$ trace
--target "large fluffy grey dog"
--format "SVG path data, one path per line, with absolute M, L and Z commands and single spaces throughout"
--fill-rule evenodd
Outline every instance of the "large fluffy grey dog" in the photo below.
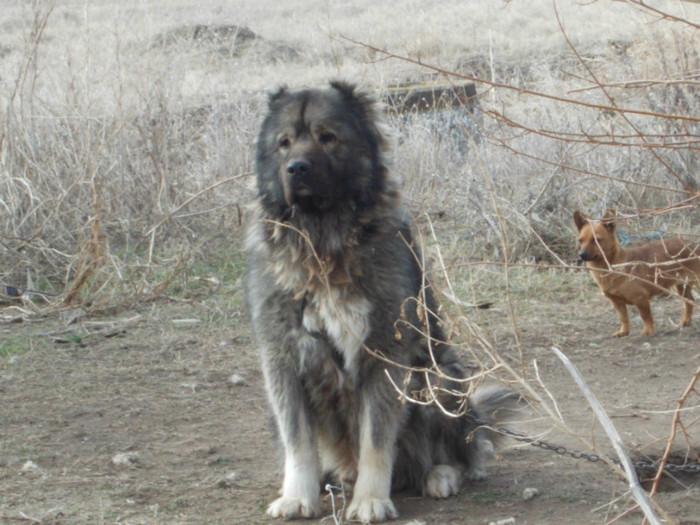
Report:
M 334 82 L 328 88 L 293 91 L 281 89 L 273 95 L 257 141 L 257 197 L 247 239 L 248 267 L 246 279 L 247 299 L 260 350 L 267 390 L 285 453 L 282 495 L 267 508 L 270 516 L 286 518 L 313 517 L 320 513 L 320 480 L 329 477 L 355 486 L 345 518 L 365 522 L 381 522 L 398 516 L 390 497 L 392 489 L 413 488 L 440 499 L 457 493 L 465 475 L 480 476 L 481 461 L 493 451 L 490 432 L 475 427 L 467 417 L 447 418 L 438 408 L 403 401 L 386 375 L 410 395 L 427 388 L 426 374 L 409 370 L 439 369 L 448 377 L 458 379 L 468 376 L 453 349 L 446 344 L 436 316 L 436 305 L 419 262 L 421 256 L 412 238 L 411 224 L 400 204 L 400 185 L 390 166 L 391 139 L 379 105 L 371 96 L 346 83 Z M 495 410 L 515 406 L 518 396 L 503 388 L 486 388 L 469 397 L 470 414 L 489 419 Z M 467 391 L 462 382 L 432 378 L 444 406 L 456 410 L 464 398 L 445 394 L 446 390 Z

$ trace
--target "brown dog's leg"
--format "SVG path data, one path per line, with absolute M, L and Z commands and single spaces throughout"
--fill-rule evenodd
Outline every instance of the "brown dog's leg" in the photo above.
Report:
M 629 334 L 629 320 L 628 315 L 627 308 L 626 304 L 615 299 L 609 298 L 613 305 L 621 322 L 621 326 L 618 332 L 612 335 L 617 337 L 621 337 L 625 336 Z
M 678 284 L 677 289 L 683 300 L 683 314 L 681 322 L 681 326 L 684 327 L 690 325 L 691 323 L 693 308 L 693 297 L 691 288 L 690 284 L 684 283 L 686 284 Z
M 637 303 L 636 306 L 638 309 L 645 326 L 641 334 L 648 336 L 653 335 L 655 331 L 653 318 L 650 305 L 650 302 L 648 300 L 641 302 Z

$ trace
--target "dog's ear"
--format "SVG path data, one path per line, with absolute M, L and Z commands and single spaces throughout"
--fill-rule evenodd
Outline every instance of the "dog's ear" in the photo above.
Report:
M 573 215 L 573 219 L 577 229 L 579 232 L 588 222 L 588 220 L 584 214 L 578 210 L 575 210 Z
M 616 211 L 611 208 L 607 208 L 601 220 L 601 222 L 606 229 L 611 232 L 614 232 L 616 225 L 615 221 L 616 219 Z
M 603 216 L 603 220 L 614 220 L 616 217 L 616 210 L 612 208 L 607 208 Z
M 274 91 L 268 94 L 268 104 L 270 107 L 286 93 L 288 89 L 286 85 L 282 85 Z
M 338 91 L 342 94 L 345 99 L 352 99 L 355 95 L 356 85 L 345 81 L 339 80 L 334 80 L 330 82 L 330 86 Z
M 355 84 L 341 80 L 335 80 L 330 82 L 330 87 L 338 91 L 345 103 L 356 109 L 365 122 L 375 122 L 379 121 L 380 113 L 381 109 L 375 97 L 367 91 L 359 88 Z
M 392 152 L 395 140 L 395 136 L 392 129 L 387 125 L 382 105 L 378 99 L 367 90 L 352 83 L 341 80 L 330 81 L 330 86 L 339 93 L 343 101 L 356 113 L 365 129 L 365 134 L 374 142 L 379 159 L 379 163 L 385 168 L 392 162 Z

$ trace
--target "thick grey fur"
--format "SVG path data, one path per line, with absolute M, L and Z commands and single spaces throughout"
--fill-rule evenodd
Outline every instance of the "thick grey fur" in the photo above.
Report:
M 269 399 L 287 455 L 309 443 L 320 455 L 318 482 L 328 476 L 350 484 L 362 478 L 361 426 L 369 424 L 374 449 L 390 453 L 391 490 L 410 488 L 425 492 L 428 475 L 435 465 L 451 465 L 464 475 L 481 476 L 482 460 L 493 452 L 492 433 L 476 428 L 467 417 L 448 418 L 436 407 L 403 402 L 386 375 L 410 395 L 427 387 L 424 373 L 408 373 L 407 368 L 433 368 L 433 358 L 443 373 L 456 379 L 468 376 L 454 349 L 447 344 L 435 313 L 438 309 L 422 268 L 420 252 L 413 239 L 411 221 L 400 203 L 399 179 L 390 171 L 393 141 L 376 100 L 351 85 L 335 81 L 328 88 L 291 91 L 284 88 L 273 94 L 258 137 L 256 161 L 258 196 L 253 206 L 247 241 L 246 297 L 259 346 Z M 518 396 L 501 387 L 482 389 L 469 400 L 470 414 L 490 420 L 498 409 L 514 408 Z M 317 516 L 318 501 L 300 502 L 270 509 L 272 515 L 288 518 Z M 353 510 L 353 517 L 365 521 L 381 521 L 397 516 L 390 501 L 384 510 Z M 465 384 L 432 378 L 441 387 L 465 392 Z M 442 400 L 447 410 L 456 410 L 462 398 L 447 396 Z M 344 325 L 343 314 L 359 311 L 358 319 Z M 429 332 L 433 340 L 431 346 L 421 331 Z M 290 168 L 302 161 L 303 169 Z

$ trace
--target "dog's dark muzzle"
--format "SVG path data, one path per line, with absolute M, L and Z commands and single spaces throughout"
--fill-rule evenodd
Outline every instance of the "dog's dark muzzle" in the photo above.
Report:
M 288 176 L 292 179 L 298 179 L 302 180 L 310 174 L 311 168 L 311 163 L 306 160 L 293 160 L 288 164 L 287 169 Z
M 580 251 L 578 255 L 582 261 L 590 261 L 594 259 L 588 252 L 584 251 Z
M 329 191 L 324 186 L 322 178 L 314 171 L 312 163 L 305 159 L 294 159 L 288 163 L 286 169 L 284 189 L 285 189 L 285 199 L 290 206 L 295 205 L 299 206 L 303 211 L 322 210 L 329 208 L 332 204 L 332 199 Z

